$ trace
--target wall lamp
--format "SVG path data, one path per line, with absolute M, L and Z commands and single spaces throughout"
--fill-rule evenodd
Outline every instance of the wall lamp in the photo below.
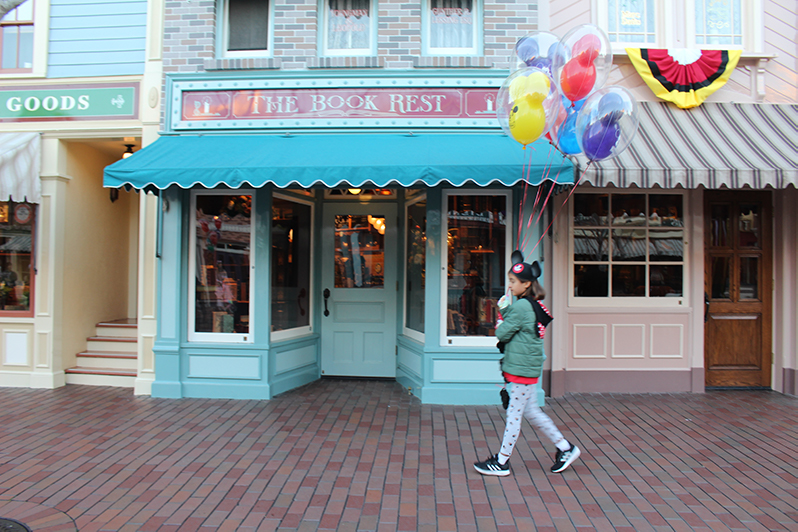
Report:
M 134 145 L 132 144 L 125 144 L 126 148 L 122 155 L 122 158 L 125 159 L 133 155 L 133 149 Z

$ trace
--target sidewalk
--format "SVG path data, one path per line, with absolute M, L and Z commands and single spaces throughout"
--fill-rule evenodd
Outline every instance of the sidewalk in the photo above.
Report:
M 583 448 L 582 458 L 562 474 L 550 474 L 553 452 L 525 422 L 511 464 L 511 477 L 482 477 L 471 465 L 497 451 L 504 423 L 499 404 L 485 407 L 423 405 L 396 383 L 355 380 L 322 380 L 269 401 L 169 400 L 132 396 L 130 390 L 69 385 L 57 390 L 0 389 L 0 516 L 26 523 L 33 531 L 253 531 L 257 530 L 502 531 L 798 531 L 798 399 L 771 392 L 711 392 L 706 394 L 622 395 L 577 395 L 548 400 L 545 409 L 565 434 Z

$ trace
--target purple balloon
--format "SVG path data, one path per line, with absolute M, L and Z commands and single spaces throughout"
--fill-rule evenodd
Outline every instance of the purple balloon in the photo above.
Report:
M 593 161 L 605 159 L 610 156 L 620 136 L 620 129 L 617 122 L 613 122 L 606 124 L 601 121 L 597 121 L 588 125 L 583 134 L 582 143 L 584 153 L 588 160 Z

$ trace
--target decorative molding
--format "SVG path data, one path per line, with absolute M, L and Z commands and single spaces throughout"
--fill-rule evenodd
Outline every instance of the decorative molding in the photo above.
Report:
M 670 358 L 675 359 L 679 359 L 684 358 L 684 324 L 651 324 L 650 347 L 649 356 L 653 359 L 666 359 Z M 679 348 L 678 354 L 665 354 L 659 355 L 655 354 L 655 328 L 674 328 L 678 328 L 679 334 L 679 340 L 678 344 Z
M 573 327 L 573 359 L 607 359 L 607 324 L 575 324 Z M 596 328 L 601 329 L 602 335 L 603 336 L 601 346 L 602 354 L 579 355 L 578 333 L 578 329 L 587 329 L 590 328 Z
M 205 59 L 203 64 L 205 71 L 245 70 L 268 70 L 279 69 L 283 66 L 280 58 L 269 57 L 267 58 L 252 58 L 226 58 L 220 59 L 216 58 L 210 59 Z
M 494 68 L 494 58 L 481 56 L 419 56 L 413 57 L 413 68 Z
M 347 68 L 384 68 L 385 64 L 385 57 L 373 56 L 330 56 L 320 57 L 315 56 L 307 58 L 306 65 L 308 69 Z
M 618 324 L 612 323 L 611 354 L 611 358 L 617 359 L 620 358 L 645 358 L 645 324 Z M 640 354 L 617 354 L 616 331 L 623 328 L 630 329 L 635 328 L 640 330 L 639 346 L 640 350 Z

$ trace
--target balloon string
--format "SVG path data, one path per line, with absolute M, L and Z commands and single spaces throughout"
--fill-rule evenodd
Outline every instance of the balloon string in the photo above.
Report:
M 526 228 L 529 229 L 536 208 L 538 204 L 541 196 L 542 188 L 539 183 L 537 187 L 536 199 L 535 199 Z M 542 174 L 541 183 L 545 181 L 550 173 L 551 169 L 551 147 L 547 157 L 547 161 Z M 529 236 L 528 231 L 525 231 L 524 237 L 521 243 L 517 248 L 523 252 Z M 522 224 L 524 214 L 523 211 L 519 213 L 519 223 Z M 520 239 L 520 235 L 523 226 L 519 224 L 519 241 Z
M 524 193 L 521 201 L 519 205 L 519 213 L 523 213 L 523 208 L 525 204 L 527 193 L 528 183 L 525 177 L 524 158 L 522 154 L 522 179 L 524 182 Z M 520 248 L 520 236 L 522 219 L 522 215 L 519 214 L 519 225 L 516 243 L 516 249 Z M 531 164 L 531 151 L 528 165 Z
M 593 160 L 589 161 L 584 170 L 581 174 L 577 182 L 567 196 L 560 207 L 555 215 L 550 222 L 546 229 L 542 234 L 530 253 L 534 252 L 549 230 L 560 213 L 567 203 L 571 196 L 580 184 L 587 172 L 593 162 Z
M 557 185 L 557 181 L 562 170 L 561 167 L 551 184 L 550 190 L 546 199 L 541 207 L 537 218 L 534 223 L 536 224 L 540 221 L 543 212 L 556 185 Z M 527 231 L 522 248 L 523 249 L 525 248 L 529 237 L 531 232 Z M 530 215 L 529 222 L 527 226 L 527 230 L 532 225 L 531 221 L 533 215 Z M 534 251 L 534 247 L 532 251 Z

